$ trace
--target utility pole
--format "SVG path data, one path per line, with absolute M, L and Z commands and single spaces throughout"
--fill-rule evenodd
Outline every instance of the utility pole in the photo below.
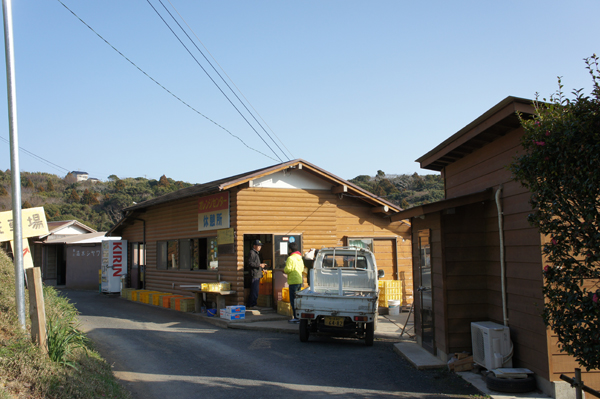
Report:
M 9 120 L 12 189 L 12 203 L 13 221 L 12 226 L 14 234 L 13 247 L 13 253 L 15 272 L 15 287 L 17 315 L 22 328 L 26 329 L 24 285 L 23 250 L 22 231 L 21 202 L 21 187 L 18 152 L 18 140 L 17 117 L 14 57 L 12 13 L 12 0 L 2 0 L 4 23 L 5 53 L 6 61 L 7 85 Z

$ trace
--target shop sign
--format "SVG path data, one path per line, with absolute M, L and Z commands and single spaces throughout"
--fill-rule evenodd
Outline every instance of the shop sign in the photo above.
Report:
M 229 207 L 229 191 L 217 194 L 203 197 L 198 200 L 198 231 L 215 230 L 230 228 Z
M 22 209 L 21 213 L 22 223 L 22 238 L 36 237 L 49 234 L 48 227 L 43 206 L 42 207 Z M 13 211 L 6 211 L 4 212 L 0 212 L 0 242 L 13 240 L 14 236 L 13 227 Z

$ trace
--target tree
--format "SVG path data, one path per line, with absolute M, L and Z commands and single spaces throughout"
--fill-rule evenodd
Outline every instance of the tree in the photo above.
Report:
M 167 189 L 170 185 L 170 183 L 169 181 L 165 175 L 162 175 L 159 180 L 158 186 L 162 187 L 166 187 Z
M 4 186 L 0 185 L 0 196 L 8 196 L 8 191 L 6 190 Z
M 53 184 L 52 180 L 48 180 L 47 183 L 46 191 L 50 192 L 54 192 L 55 190 L 54 184 Z
M 72 189 L 72 190 L 68 199 L 67 202 L 72 203 L 76 203 L 80 201 L 80 197 L 77 193 L 75 189 Z
M 558 91 L 550 97 L 549 101 L 535 101 L 535 116 L 531 119 L 520 118 L 525 132 L 521 140 L 525 154 L 517 157 L 510 167 L 516 180 L 530 191 L 533 211 L 528 217 L 529 222 L 547 236 L 548 242 L 543 245 L 543 252 L 548 262 L 543 269 L 544 282 L 543 291 L 547 299 L 542 315 L 545 322 L 557 334 L 561 350 L 575 357 L 580 364 L 588 370 L 600 369 L 600 168 L 600 76 L 597 55 L 585 59 L 593 84 L 592 97 L 583 96 L 581 89 L 573 92 L 574 99 L 565 99 L 560 78 Z
M 65 177 L 64 179 L 65 183 L 70 184 L 76 183 L 77 181 L 77 179 L 70 171 Z

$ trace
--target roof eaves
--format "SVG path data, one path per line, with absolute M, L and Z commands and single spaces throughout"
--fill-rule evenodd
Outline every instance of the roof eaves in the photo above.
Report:
M 456 150 L 462 146 L 468 145 L 467 143 L 471 141 L 477 140 L 477 136 L 483 134 L 489 127 L 481 127 L 486 121 L 492 125 L 494 124 L 493 116 L 499 121 L 518 112 L 531 114 L 534 110 L 533 106 L 534 100 L 511 96 L 508 96 L 476 119 L 441 143 L 430 151 L 415 161 L 421 163 L 421 168 L 439 171 L 441 167 L 434 165 L 436 161 L 448 155 L 451 151 Z

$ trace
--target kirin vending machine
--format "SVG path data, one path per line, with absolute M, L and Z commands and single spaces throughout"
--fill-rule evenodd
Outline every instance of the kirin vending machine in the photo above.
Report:
M 102 240 L 102 247 L 101 282 L 101 289 L 103 293 L 121 293 L 121 282 L 122 276 L 125 276 L 127 272 L 127 240 Z

